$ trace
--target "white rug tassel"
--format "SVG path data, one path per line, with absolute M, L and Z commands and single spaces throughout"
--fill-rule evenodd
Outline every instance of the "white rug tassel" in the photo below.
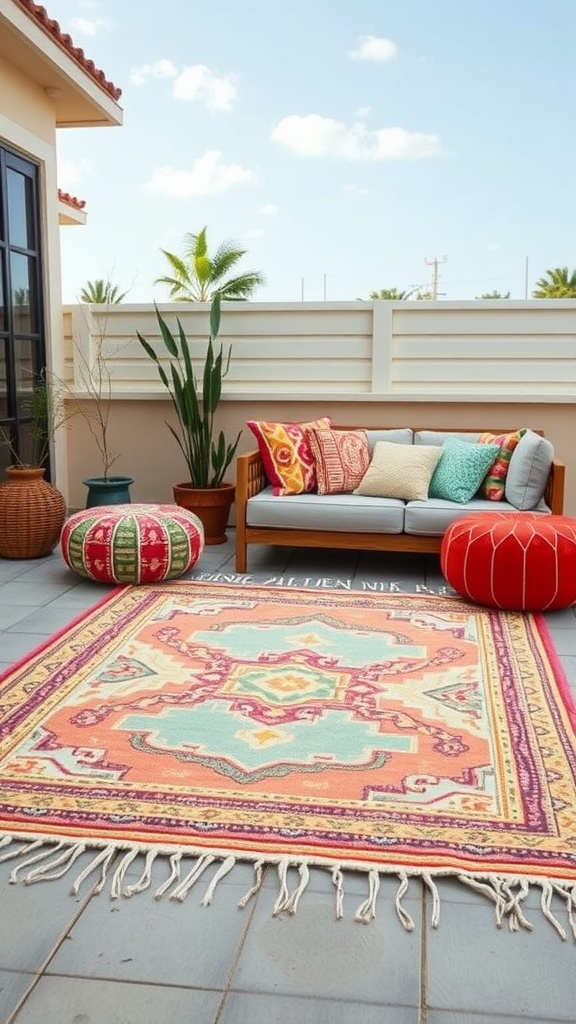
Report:
M 37 841 L 27 842 L 19 846 L 0 856 L 0 863 L 3 863 L 12 860 L 41 847 L 45 845 L 43 840 L 35 840 Z
M 409 885 L 408 877 L 406 871 L 401 871 L 398 875 L 400 882 L 395 899 L 395 907 L 397 915 L 405 930 L 411 933 L 414 929 L 414 921 L 402 904 L 402 900 L 408 889 Z
M 83 882 L 98 866 L 102 865 L 100 882 L 94 889 L 95 893 L 99 893 L 105 884 L 106 874 L 106 869 L 109 863 L 116 854 L 116 849 L 113 847 L 106 847 L 98 853 L 98 854 L 82 871 L 76 878 L 71 890 L 71 895 L 77 895 Z
M 25 876 L 24 880 L 25 884 L 30 884 L 41 881 L 55 880 L 66 874 L 77 858 L 85 851 L 86 847 L 85 843 L 78 843 L 73 846 L 66 849 L 59 855 L 35 868 Z
M 355 920 L 361 923 L 368 924 L 376 915 L 376 901 L 380 885 L 379 872 L 375 869 L 370 869 L 368 874 L 369 882 L 369 894 L 367 898 L 358 908 L 355 915 Z
M 238 903 L 238 908 L 243 909 L 247 904 L 259 891 L 261 887 L 264 875 L 264 866 L 262 860 L 259 860 L 254 863 L 254 871 L 255 879 L 253 885 L 241 899 Z
M 332 870 L 332 881 L 336 889 L 336 919 L 339 920 L 343 919 L 344 915 L 344 909 L 343 905 L 344 893 L 343 883 L 344 879 L 343 873 L 339 865 L 336 865 Z
M 289 899 L 289 892 L 287 882 L 287 874 L 290 862 L 286 857 L 278 862 L 277 868 L 280 886 L 279 895 L 273 907 L 273 916 L 277 916 L 287 907 Z
M 201 855 L 194 866 L 185 878 L 175 890 L 171 894 L 170 899 L 174 899 L 183 902 L 189 891 L 209 865 L 217 858 L 213 855 Z
M 226 857 L 213 877 L 201 902 L 201 906 L 208 906 L 211 904 L 215 890 L 220 880 L 230 872 L 236 863 L 236 857 L 233 855 Z
M 541 900 L 541 908 L 543 913 L 546 918 L 552 925 L 563 940 L 566 940 L 566 934 L 565 930 L 552 912 L 551 906 L 553 895 L 555 890 L 551 882 L 543 879 L 540 883 L 542 891 Z
M 529 931 L 533 930 L 533 925 L 528 921 L 523 912 L 522 903 L 529 892 L 529 886 L 526 880 L 515 878 L 509 881 L 503 881 L 501 885 L 501 890 L 504 896 L 505 900 L 503 911 L 503 915 L 508 917 L 509 927 L 510 931 L 515 932 L 521 927 Z M 515 887 L 518 891 L 513 891 Z
M 5 835 L 0 841 L 0 849 L 4 848 L 12 843 L 13 839 L 14 838 L 10 835 Z
M 47 848 L 43 846 L 42 842 L 32 843 L 29 849 L 30 851 L 34 849 L 42 848 L 40 852 L 31 857 L 27 857 L 23 862 L 13 869 L 8 881 L 12 884 L 17 882 L 20 871 L 24 870 L 31 865 L 49 858 L 63 847 L 63 841 Z
M 154 894 L 154 899 L 160 899 L 168 890 L 174 882 L 178 883 L 180 880 L 180 865 L 182 857 L 182 852 L 178 852 L 170 856 L 170 862 L 171 872 L 169 878 L 160 886 L 156 890 Z
M 124 896 L 128 898 L 135 894 L 142 892 L 150 886 L 151 880 L 152 867 L 157 855 L 157 850 L 151 849 L 147 853 L 143 872 L 139 880 L 135 883 L 126 887 L 123 893 Z
M 289 898 L 288 902 L 285 909 L 292 915 L 296 913 L 299 900 L 308 885 L 310 873 L 307 863 L 303 861 L 300 865 L 298 869 L 300 877 L 300 881 L 297 887 Z
M 111 884 L 111 899 L 118 899 L 122 894 L 122 885 L 124 877 L 130 865 L 138 855 L 138 850 L 134 848 L 124 854 L 114 872 Z
M 440 899 L 438 887 L 429 873 L 424 873 L 423 880 L 430 892 L 432 896 L 431 927 L 438 928 L 440 921 Z
M 483 881 L 472 876 L 464 875 L 458 875 L 458 880 L 480 894 L 488 897 L 495 905 L 496 923 L 498 928 L 502 927 L 503 914 L 505 903 L 504 898 L 499 890 L 498 880 L 496 878 L 493 882 Z

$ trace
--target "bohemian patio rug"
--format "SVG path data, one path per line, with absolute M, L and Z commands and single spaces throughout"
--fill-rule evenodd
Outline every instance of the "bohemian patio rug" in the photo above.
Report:
M 561 935 L 576 934 L 576 718 L 541 616 L 483 610 L 452 597 L 301 590 L 174 582 L 147 587 L 123 587 L 4 676 L 0 684 L 0 860 L 13 859 L 12 881 L 39 881 L 70 873 L 75 893 L 83 883 L 129 896 L 152 885 L 156 894 L 182 900 L 202 874 L 208 904 L 219 880 L 241 859 L 254 863 L 254 882 L 242 905 L 258 890 L 266 865 L 277 867 L 279 890 L 274 912 L 295 911 L 314 864 L 332 872 L 337 916 L 341 916 L 346 870 L 365 872 L 368 896 L 358 909 L 357 920 L 373 918 L 381 875 L 398 876 L 397 910 L 404 927 L 413 925 L 401 902 L 411 877 L 419 876 L 432 894 L 433 924 L 439 923 L 438 877 L 453 876 L 493 900 L 498 924 L 531 928 L 522 904 L 532 885 L 540 888 L 542 911 Z

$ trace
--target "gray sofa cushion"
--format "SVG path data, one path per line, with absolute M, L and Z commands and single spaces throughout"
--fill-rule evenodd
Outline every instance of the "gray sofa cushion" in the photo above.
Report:
M 413 445 L 413 430 L 410 428 L 394 428 L 390 429 L 365 429 L 368 440 L 370 454 L 373 454 L 376 442 L 383 441 L 392 443 Z
M 450 524 L 463 516 L 477 512 L 492 512 L 517 513 L 518 509 L 513 505 L 505 500 L 493 501 L 485 499 L 474 498 L 465 504 L 460 504 L 442 499 L 430 498 L 426 501 L 415 501 L 407 503 L 405 511 L 405 532 L 412 535 L 431 536 L 442 536 Z M 550 513 L 550 508 L 542 501 L 538 507 L 532 510 L 545 514 Z
M 480 434 L 476 432 L 440 431 L 428 430 L 421 430 L 414 433 L 414 444 L 423 445 L 430 445 L 441 446 L 447 437 L 454 437 L 463 441 L 476 442 Z
M 248 526 L 352 532 L 398 534 L 403 532 L 405 503 L 400 500 L 359 496 L 348 494 L 320 495 L 311 493 L 278 497 L 272 494 L 272 488 L 268 487 L 247 501 L 246 521 Z

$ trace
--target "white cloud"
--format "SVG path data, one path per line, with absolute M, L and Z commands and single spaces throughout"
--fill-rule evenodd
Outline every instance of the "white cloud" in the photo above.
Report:
M 279 212 L 279 207 L 272 203 L 267 203 L 262 205 L 258 209 L 259 213 L 264 216 L 273 217 L 277 216 Z
M 109 26 L 110 22 L 106 19 L 96 17 L 91 19 L 80 17 L 75 17 L 70 20 L 70 26 L 71 32 L 88 36 L 94 36 L 101 29 Z
M 190 170 L 183 170 L 168 166 L 156 168 L 152 173 L 150 180 L 142 187 L 147 191 L 180 199 L 196 196 L 215 195 L 225 192 L 238 185 L 257 183 L 257 177 L 254 172 L 235 163 L 224 164 L 221 159 L 222 155 L 219 151 L 208 150 L 194 162 Z
M 58 186 L 65 191 L 69 190 L 73 187 L 82 182 L 92 170 L 92 162 L 87 159 L 82 159 L 76 162 L 68 160 L 59 160 L 57 174 L 58 182 Z
M 160 59 L 152 63 L 143 65 L 132 69 L 130 73 L 130 79 L 131 83 L 137 86 L 143 85 L 147 79 L 163 79 L 176 77 L 178 70 L 171 60 L 167 59 Z
M 257 238 L 261 237 L 265 235 L 264 229 L 258 228 L 249 230 L 245 233 L 247 238 Z
M 359 186 L 354 183 L 346 183 L 341 186 L 341 191 L 346 194 L 353 194 L 361 196 L 365 196 L 369 194 L 369 190 L 367 188 Z
M 277 123 L 270 134 L 272 139 L 301 156 L 323 157 L 330 156 L 352 161 L 380 161 L 389 159 L 425 157 L 439 155 L 443 152 L 440 138 L 436 135 L 408 131 L 400 127 L 387 128 L 370 131 L 360 122 L 350 127 L 333 119 L 311 114 L 305 116 L 289 115 Z
M 398 51 L 397 44 L 386 38 L 369 35 L 359 36 L 357 47 L 349 52 L 349 56 L 353 59 L 359 60 L 383 62 L 391 60 L 397 55 Z
M 368 106 L 362 106 L 357 109 L 354 116 L 360 119 L 364 119 L 368 117 L 372 109 Z
M 201 100 L 205 102 L 208 109 L 220 111 L 227 111 L 231 109 L 238 96 L 237 89 L 234 76 L 219 76 L 209 68 L 204 65 L 193 65 L 183 69 L 177 78 L 174 84 L 173 94 L 175 98 L 185 100 Z

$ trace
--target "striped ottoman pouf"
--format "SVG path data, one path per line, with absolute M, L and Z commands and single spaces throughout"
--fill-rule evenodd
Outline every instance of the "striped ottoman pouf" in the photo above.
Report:
M 441 549 L 441 569 L 448 582 L 461 595 L 479 604 L 509 610 L 530 611 L 559 610 L 576 604 L 576 519 L 560 515 L 486 512 L 466 516 L 452 523 L 445 532 Z
M 67 565 L 81 576 L 105 583 L 140 584 L 154 583 L 179 577 L 196 563 L 204 547 L 204 533 L 200 520 L 192 513 L 173 505 L 124 504 L 112 506 L 99 506 L 80 511 L 72 515 L 65 524 L 61 536 L 61 550 Z

